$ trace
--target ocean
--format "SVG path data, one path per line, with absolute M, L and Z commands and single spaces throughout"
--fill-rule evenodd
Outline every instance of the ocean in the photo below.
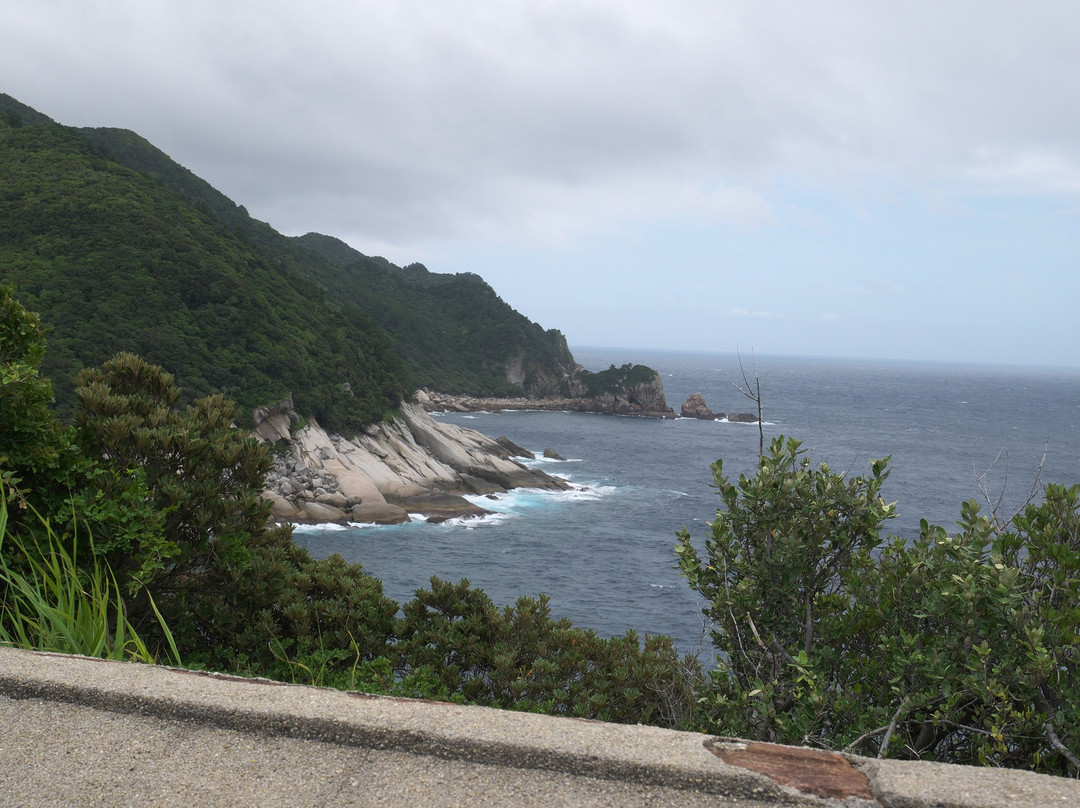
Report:
M 385 593 L 401 603 L 435 576 L 455 581 L 465 577 L 502 606 L 522 595 L 549 594 L 553 613 L 609 636 L 632 630 L 672 635 L 683 652 L 705 649 L 700 601 L 677 572 L 673 550 L 677 530 L 686 527 L 700 547 L 718 505 L 709 466 L 720 457 L 730 478 L 757 468 L 758 425 L 685 419 L 661 420 L 588 414 L 507 411 L 500 413 L 439 414 L 435 417 L 496 437 L 505 436 L 540 455 L 549 448 L 567 459 L 533 461 L 547 472 L 568 478 L 576 488 L 566 493 L 514 491 L 496 500 L 477 500 L 496 514 L 480 520 L 358 528 L 299 528 L 293 536 L 319 558 L 336 552 L 382 580 Z M 898 517 L 885 523 L 888 534 L 909 537 L 917 535 L 921 518 L 951 528 L 965 499 L 992 500 L 1002 512 L 1019 507 L 1039 482 L 1080 483 L 1080 370 L 772 357 L 742 355 L 742 368 L 762 381 L 765 440 L 780 434 L 800 439 L 815 459 L 840 472 L 867 473 L 871 459 L 892 456 L 885 497 L 897 503 Z M 757 406 L 734 387 L 743 380 L 737 355 L 578 348 L 574 358 L 592 371 L 636 361 L 659 370 L 669 404 L 677 411 L 691 393 L 701 393 L 715 412 L 754 412 Z

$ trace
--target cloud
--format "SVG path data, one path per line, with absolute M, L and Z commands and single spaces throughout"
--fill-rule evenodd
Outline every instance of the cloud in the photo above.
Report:
M 1052 149 L 1042 150 L 1035 149 L 1011 152 L 998 149 L 979 149 L 973 156 L 972 163 L 963 174 L 977 184 L 984 185 L 990 193 L 1080 196 L 1080 163 L 1075 156 L 1068 156 L 1061 151 Z
M 623 281 L 677 274 L 679 267 L 714 267 L 707 279 L 730 293 L 748 276 L 817 312 L 835 305 L 813 286 L 856 290 L 858 268 L 895 265 L 897 250 L 919 258 L 903 278 L 905 289 L 936 289 L 927 279 L 949 275 L 948 261 L 1009 255 L 1008 234 L 1051 246 L 1023 260 L 1071 282 L 1077 253 L 1068 220 L 1045 232 L 1045 210 L 1080 210 L 1080 8 L 1064 0 L 941 0 L 930 5 L 833 0 L 811 3 L 718 3 L 711 0 L 542 0 L 528 4 L 490 0 L 309 0 L 189 0 L 183 4 L 134 0 L 0 0 L 0 68 L 5 92 L 68 125 L 131 127 L 272 226 L 291 235 L 318 229 L 399 263 L 454 254 L 457 270 L 477 265 L 508 299 L 534 301 L 547 258 L 569 277 L 595 277 L 595 286 L 621 289 L 627 307 L 656 297 Z M 1011 217 L 1028 198 L 1053 201 L 1012 229 L 990 220 L 985 198 L 1010 198 L 993 213 Z M 728 313 L 750 329 L 757 319 L 783 325 L 775 312 L 737 307 Z M 899 312 L 901 288 L 866 289 L 889 298 L 898 328 L 915 314 Z M 1054 309 L 1060 299 L 1032 285 L 1032 308 Z M 787 322 L 793 346 L 805 343 L 794 313 Z M 1027 354 L 1047 343 L 1037 322 Z M 687 292 L 669 311 L 684 313 L 695 301 Z M 566 294 L 553 295 L 550 311 L 564 312 Z M 491 257 L 496 247 L 524 266 Z M 674 313 L 666 331 L 683 332 Z M 574 330 L 571 321 L 544 324 Z
M 291 232 L 327 220 L 351 232 L 392 241 L 474 237 L 494 231 L 527 239 L 567 239 L 583 229 L 648 216 L 687 216 L 749 224 L 770 222 L 772 179 L 792 172 L 831 182 L 865 182 L 875 174 L 947 176 L 967 183 L 1080 192 L 1080 147 L 1062 134 L 1080 129 L 1078 52 L 1077 15 L 1068 4 L 940 3 L 933 10 L 846 2 L 789 6 L 674 0 L 668 3 L 557 0 L 520 6 L 489 2 L 315 2 L 301 5 L 273 0 L 160 4 L 116 0 L 91 6 L 71 0 L 27 4 L 6 0 L 3 69 L 17 97 L 68 123 L 122 125 L 136 129 L 267 219 Z
M 774 319 L 786 319 L 786 315 L 776 313 L 766 310 L 751 310 L 740 307 L 733 307 L 728 311 L 731 316 L 743 318 Z

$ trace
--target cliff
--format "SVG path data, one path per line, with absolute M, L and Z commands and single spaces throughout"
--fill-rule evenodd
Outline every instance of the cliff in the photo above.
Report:
M 276 459 L 264 494 L 273 504 L 273 517 L 279 521 L 300 523 L 347 522 L 401 523 L 419 514 L 431 521 L 482 515 L 487 511 L 465 499 L 463 495 L 490 495 L 521 487 L 561 490 L 570 487 L 565 481 L 529 468 L 512 458 L 521 451 L 509 444 L 454 425 L 435 422 L 418 404 L 402 404 L 399 417 L 371 425 L 353 439 L 329 434 L 313 421 L 289 433 L 295 418 L 286 403 L 257 411 L 256 432 L 263 440 L 275 443 Z

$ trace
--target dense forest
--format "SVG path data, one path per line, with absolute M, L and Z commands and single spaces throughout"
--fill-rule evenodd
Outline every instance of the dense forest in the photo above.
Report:
M 405 268 L 359 253 L 336 239 L 315 234 L 290 239 L 248 213 L 135 133 L 118 129 L 78 129 L 62 126 L 5 95 L 0 98 L 0 277 L 47 325 L 50 349 L 43 371 L 53 381 L 60 414 L 70 415 L 76 373 L 127 350 L 168 369 L 191 399 L 216 391 L 238 401 L 241 420 L 254 407 L 292 396 L 296 409 L 335 431 L 350 432 L 393 411 L 402 398 L 418 387 L 479 395 L 541 395 L 563 391 L 576 366 L 560 331 L 544 329 L 509 307 L 480 276 L 434 274 L 417 264 Z

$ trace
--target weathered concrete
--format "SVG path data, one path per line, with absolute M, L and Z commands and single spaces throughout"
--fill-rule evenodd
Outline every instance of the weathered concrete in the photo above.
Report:
M 319 805 L 497 806 L 632 805 L 761 807 L 766 806 L 1008 806 L 1080 805 L 1080 783 L 1024 773 L 936 765 L 856 760 L 854 770 L 841 756 L 762 744 L 743 744 L 696 734 L 411 700 L 384 698 L 156 667 L 0 649 L 0 805 L 314 806 Z

